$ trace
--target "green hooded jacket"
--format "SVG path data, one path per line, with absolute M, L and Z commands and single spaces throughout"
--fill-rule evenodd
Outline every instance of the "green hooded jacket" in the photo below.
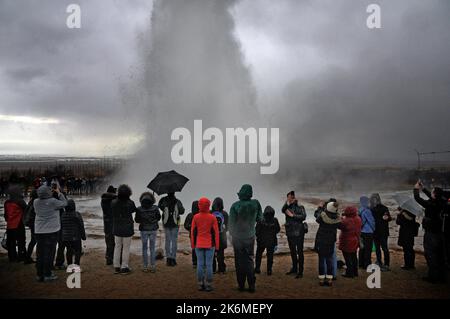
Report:
M 238 194 L 239 200 L 232 205 L 229 214 L 229 229 L 233 238 L 244 239 L 255 237 L 255 226 L 258 221 L 262 219 L 262 209 L 259 201 L 255 199 L 251 199 L 253 195 L 252 186 L 245 183 L 241 188 Z

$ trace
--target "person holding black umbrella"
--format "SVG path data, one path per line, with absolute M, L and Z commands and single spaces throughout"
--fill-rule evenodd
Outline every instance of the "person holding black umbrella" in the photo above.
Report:
M 177 265 L 176 261 L 177 243 L 180 220 L 180 216 L 184 214 L 185 210 L 181 201 L 175 197 L 175 192 L 169 193 L 159 201 L 158 207 L 160 208 L 163 213 L 162 215 L 163 225 L 165 232 L 165 244 L 166 262 L 167 266 L 175 266 Z
M 163 226 L 165 231 L 165 245 L 167 266 L 177 266 L 176 259 L 177 243 L 180 220 L 180 216 L 184 214 L 185 210 L 181 201 L 175 197 L 175 192 L 180 192 L 189 179 L 173 170 L 172 171 L 162 172 L 158 173 L 156 177 L 149 183 L 147 187 L 159 195 L 164 194 L 168 195 L 160 199 L 158 206 L 161 210 L 163 214 L 162 215 Z

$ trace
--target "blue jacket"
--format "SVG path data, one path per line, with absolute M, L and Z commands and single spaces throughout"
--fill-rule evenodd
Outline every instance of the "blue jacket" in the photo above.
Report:
M 362 233 L 373 234 L 375 230 L 375 220 L 371 211 L 369 208 L 369 198 L 363 195 L 360 199 L 360 203 L 361 205 L 359 209 L 359 214 L 361 218 L 362 222 L 362 227 L 361 231 Z

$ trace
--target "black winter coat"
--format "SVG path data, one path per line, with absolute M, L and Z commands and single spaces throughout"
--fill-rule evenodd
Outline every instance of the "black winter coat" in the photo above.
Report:
M 145 207 L 141 206 L 136 209 L 135 222 L 139 224 L 139 231 L 155 231 L 159 229 L 158 223 L 161 218 L 161 215 L 158 206 L 154 205 L 150 207 Z
M 273 217 L 268 219 L 264 218 L 257 223 L 256 228 L 256 235 L 257 245 L 268 248 L 274 248 L 277 244 L 277 235 L 280 231 L 280 226 L 277 218 Z
M 319 254 L 330 254 L 334 251 L 336 240 L 337 230 L 340 226 L 340 218 L 339 214 L 335 213 L 331 213 L 327 211 L 323 211 L 315 221 L 320 224 L 316 235 L 316 243 Z
M 306 212 L 304 206 L 300 205 L 299 206 L 297 201 L 296 201 L 289 205 L 286 202 L 282 208 L 282 212 L 285 214 L 286 218 L 285 228 L 286 230 L 286 236 L 291 237 L 304 236 L 304 228 L 303 223 L 306 218 Z M 288 208 L 294 215 L 293 217 L 287 215 L 286 212 Z
M 75 204 L 73 200 L 68 200 L 68 204 L 65 210 L 62 214 L 61 219 L 61 237 L 63 241 L 73 241 L 86 240 L 86 236 L 83 219 L 80 213 L 76 211 Z
M 134 233 L 134 225 L 132 213 L 136 212 L 136 208 L 135 204 L 132 200 L 128 199 L 115 199 L 111 202 L 111 206 L 113 218 L 113 227 L 112 229 L 113 235 L 120 237 L 131 237 Z
M 392 219 L 386 206 L 381 204 L 379 204 L 374 207 L 370 208 L 372 212 L 373 216 L 375 220 L 375 228 L 374 237 L 378 238 L 382 238 L 390 236 L 389 235 L 389 223 Z M 388 219 L 384 221 L 383 217 L 386 213 L 388 215 Z
M 113 218 L 111 206 L 111 202 L 118 197 L 113 193 L 104 193 L 101 197 L 101 205 L 103 213 L 104 233 L 107 234 L 112 234 L 113 222 Z
M 442 214 L 444 210 L 446 204 L 444 201 L 431 199 L 426 200 L 420 197 L 420 192 L 418 189 L 414 189 L 413 194 L 414 192 L 414 198 L 418 204 L 425 208 L 424 217 L 422 223 L 423 229 L 424 227 L 425 232 L 435 233 L 437 234 L 442 232 Z M 429 192 L 424 191 L 429 197 Z
M 403 247 L 404 246 L 414 246 L 414 238 L 417 234 L 419 224 L 415 221 L 415 217 L 407 213 L 403 212 L 398 215 L 396 220 L 396 224 L 400 226 L 399 230 L 398 245 Z

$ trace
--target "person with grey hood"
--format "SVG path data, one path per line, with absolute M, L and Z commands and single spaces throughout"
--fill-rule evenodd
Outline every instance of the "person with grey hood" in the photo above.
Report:
M 73 264 L 73 257 L 75 257 L 75 264 L 79 266 L 82 253 L 82 240 L 86 240 L 86 236 L 83 219 L 80 213 L 76 209 L 75 201 L 69 198 L 66 208 L 61 217 L 61 226 L 62 230 L 61 232 L 62 240 L 67 250 L 66 255 L 67 264 L 69 265 Z
M 57 276 L 53 274 L 52 270 L 58 234 L 61 228 L 60 215 L 60 211 L 58 211 L 68 205 L 65 197 L 58 188 L 54 189 L 58 197 L 57 199 L 53 197 L 51 188 L 43 184 L 37 191 L 38 197 L 33 204 L 36 215 L 35 220 L 35 235 L 37 243 L 37 250 L 36 248 L 37 261 L 36 265 L 37 271 L 37 280 L 46 282 L 56 280 Z

